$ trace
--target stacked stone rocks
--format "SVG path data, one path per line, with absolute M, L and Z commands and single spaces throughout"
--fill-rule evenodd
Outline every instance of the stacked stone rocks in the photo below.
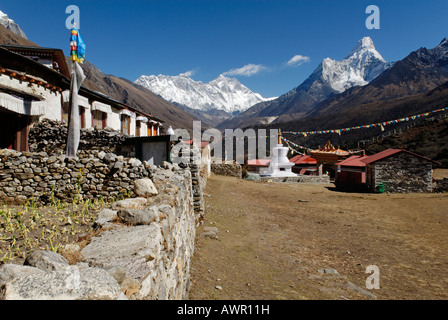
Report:
M 242 167 L 240 164 L 234 163 L 212 163 L 211 166 L 211 172 L 218 175 L 231 176 L 239 178 L 242 178 Z
M 448 192 L 448 178 L 443 178 L 445 179 L 438 180 L 436 181 L 435 186 L 433 190 L 433 192 L 438 193 L 443 193 Z
M 68 158 L 63 155 L 50 155 L 45 152 L 33 153 L 2 149 L 0 153 L 0 199 L 9 202 L 17 202 L 21 203 L 28 198 L 40 199 L 44 202 L 51 196 L 66 200 L 72 200 L 76 195 L 89 199 L 101 197 L 108 199 L 116 198 L 120 196 L 133 196 L 133 186 L 134 180 L 151 176 L 151 170 L 149 166 L 134 158 L 127 158 L 110 153 L 95 150 L 79 152 L 79 156 L 75 158 Z
M 66 246 L 62 256 L 49 251 L 36 252 L 27 258 L 24 266 L 6 264 L 0 267 L 0 300 L 43 299 L 89 299 L 93 300 L 104 299 L 114 300 L 121 299 L 141 300 L 146 299 L 187 299 L 190 287 L 190 261 L 194 251 L 194 242 L 198 220 L 193 208 L 191 174 L 188 169 L 181 169 L 177 164 L 155 169 L 153 179 L 139 179 L 134 182 L 136 197 L 118 201 L 112 204 L 111 208 L 101 211 L 95 224 L 97 234 L 88 244 L 81 248 L 77 243 Z M 76 261 L 69 261 L 66 256 L 77 257 Z
M 30 152 L 45 152 L 49 154 L 64 154 L 66 149 L 67 127 L 64 123 L 46 119 L 35 124 L 30 130 L 29 148 Z M 111 130 L 99 130 L 91 128 L 89 129 L 81 129 L 81 134 L 80 139 L 79 150 L 100 150 L 109 153 L 119 153 L 119 149 L 126 137 L 118 132 Z
M 194 209 L 195 213 L 200 221 L 202 222 L 204 218 L 205 209 L 205 205 L 204 200 L 203 191 L 206 185 L 207 177 L 207 167 L 201 164 L 200 149 L 192 146 L 191 151 L 190 149 L 191 162 L 189 166 L 191 172 L 192 180 L 192 186 Z
M 80 150 L 77 158 L 72 159 L 64 157 L 62 144 L 55 140 L 47 144 L 46 152 L 19 152 L 11 150 L 0 150 L 0 198 L 16 202 L 35 196 L 43 201 L 50 195 L 70 199 L 75 196 L 92 197 L 114 197 L 122 193 L 130 198 L 116 202 L 108 209 L 101 211 L 94 225 L 97 234 L 83 249 L 77 244 L 67 245 L 63 254 L 78 258 L 69 263 L 67 259 L 51 252 L 38 253 L 39 259 L 29 258 L 27 266 L 14 266 L 7 264 L 0 267 L 0 299 L 187 299 L 190 286 L 190 262 L 193 252 L 197 225 L 201 223 L 204 214 L 203 193 L 207 178 L 207 167 L 201 164 L 198 148 L 192 148 L 189 163 L 180 165 L 164 162 L 162 167 L 151 166 L 136 159 L 117 155 L 111 152 L 112 147 L 96 148 L 89 150 Z M 38 142 L 33 149 L 42 147 Z

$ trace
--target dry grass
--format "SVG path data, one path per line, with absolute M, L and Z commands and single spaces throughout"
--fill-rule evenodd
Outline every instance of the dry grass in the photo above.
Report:
M 195 250 L 191 264 L 191 284 L 190 299 L 250 299 L 287 299 L 291 300 L 314 299 L 366 299 L 370 297 L 346 285 L 348 281 L 366 291 L 366 266 L 377 265 L 381 273 L 380 289 L 368 291 L 380 299 L 448 299 L 448 280 L 446 268 L 448 261 L 448 194 L 390 194 L 348 193 L 335 190 L 333 185 L 318 185 L 275 183 L 262 183 L 220 176 L 214 176 L 209 179 L 205 190 L 207 194 L 204 226 L 219 227 L 218 239 L 202 238 L 203 227 L 199 228 Z M 323 268 L 336 269 L 341 276 L 326 276 L 318 271 Z M 223 290 L 216 290 L 218 284 Z

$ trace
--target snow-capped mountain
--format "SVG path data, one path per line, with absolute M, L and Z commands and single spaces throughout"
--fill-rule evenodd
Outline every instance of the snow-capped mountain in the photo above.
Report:
M 367 84 L 392 65 L 386 61 L 376 49 L 370 37 L 365 37 L 360 40 L 352 51 L 345 59 L 338 61 L 328 58 L 324 59 L 315 71 L 299 88 L 312 92 L 324 85 L 328 85 L 333 90 L 339 94 L 354 86 L 363 86 Z
M 225 111 L 229 113 L 242 112 L 246 110 L 257 103 L 269 100 L 264 98 L 259 94 L 253 92 L 236 79 L 226 77 L 222 75 L 215 79 L 207 83 L 196 81 L 191 78 L 186 74 L 182 74 L 178 76 L 154 75 L 147 76 L 143 75 L 134 82 L 161 96 L 168 101 L 177 103 L 196 110 L 207 111 L 216 109 Z
M 220 127 L 235 128 L 251 125 L 275 122 L 284 122 L 305 117 L 310 112 L 320 103 L 331 96 L 342 93 L 355 86 L 364 86 L 374 79 L 387 69 L 393 64 L 387 62 L 376 49 L 370 37 L 365 37 L 359 41 L 351 52 L 344 59 L 339 61 L 328 58 L 324 59 L 307 79 L 297 87 L 274 100 L 260 103 L 252 107 L 245 112 L 219 125 Z
M 1 11 L 0 12 L 0 24 L 4 26 L 12 32 L 26 39 L 27 39 L 26 35 L 25 34 L 19 26 L 19 25 L 14 22 L 14 20 L 10 19 L 7 15 Z

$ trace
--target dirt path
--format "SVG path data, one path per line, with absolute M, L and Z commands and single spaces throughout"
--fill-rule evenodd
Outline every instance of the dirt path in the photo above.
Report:
M 190 295 L 191 300 L 218 299 L 276 300 L 281 299 L 295 300 L 303 299 L 448 299 L 448 194 L 375 194 L 345 193 L 332 190 L 333 185 L 318 185 L 263 183 L 221 176 L 213 176 L 208 180 L 207 187 L 205 224 L 198 229 L 196 247 L 191 266 L 192 285 Z M 380 272 L 380 289 L 366 289 L 366 268 L 369 264 L 377 266 Z M 205 227 L 218 227 L 218 239 L 201 236 Z

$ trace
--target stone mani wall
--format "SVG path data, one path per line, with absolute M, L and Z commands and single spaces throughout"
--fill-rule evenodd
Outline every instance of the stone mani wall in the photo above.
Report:
M 30 143 L 30 150 L 41 149 L 49 152 L 20 152 L 5 149 L 0 151 L 0 200 L 18 203 L 32 197 L 45 202 L 52 196 L 69 200 L 78 195 L 87 198 L 103 197 L 110 200 L 122 195 L 134 197 L 115 202 L 110 208 L 101 211 L 95 224 L 98 233 L 84 248 L 76 244 L 65 246 L 64 255 L 79 258 L 70 264 L 63 256 L 47 251 L 37 251 L 27 258 L 24 266 L 9 264 L 0 266 L 0 299 L 187 299 L 190 287 L 190 261 L 194 251 L 196 228 L 201 223 L 204 216 L 204 201 L 203 192 L 208 176 L 207 168 L 198 158 L 198 151 L 194 147 L 190 152 L 191 164 L 181 166 L 165 162 L 159 167 L 151 166 L 136 159 L 119 156 L 111 152 L 120 148 L 120 135 L 108 140 L 109 133 L 99 130 L 83 131 L 80 147 L 92 145 L 92 150 L 80 148 L 77 158 L 70 159 L 63 156 L 63 143 L 57 137 L 64 128 L 47 121 L 35 127 Z M 94 147 L 96 137 L 105 135 L 104 141 L 99 139 Z
M 214 174 L 227 176 L 231 176 L 239 178 L 242 178 L 242 167 L 240 164 L 234 163 L 236 164 L 222 163 L 212 163 L 211 166 L 211 172 Z
M 37 251 L 27 258 L 24 266 L 7 264 L 0 267 L 0 299 L 10 300 L 23 299 L 105 299 L 119 300 L 126 299 L 136 300 L 187 299 L 190 287 L 190 261 L 194 251 L 194 244 L 198 217 L 193 209 L 191 170 L 167 165 L 154 171 L 153 179 L 141 179 L 135 181 L 135 192 L 139 197 L 122 200 L 114 203 L 111 208 L 101 211 L 95 224 L 98 233 L 82 248 L 77 244 L 65 246 L 64 256 L 79 257 L 71 265 L 66 258 L 50 251 Z
M 265 182 L 273 182 L 300 183 L 321 184 L 329 184 L 330 182 L 330 177 L 327 175 L 299 175 L 295 177 L 260 177 L 259 180 Z
M 191 162 L 189 166 L 191 172 L 192 178 L 192 182 L 193 202 L 195 214 L 197 215 L 199 221 L 202 222 L 204 218 L 205 212 L 205 204 L 203 191 L 206 185 L 207 180 L 209 173 L 209 162 L 203 162 L 201 157 L 199 148 L 193 146 L 190 151 Z
M 133 180 L 151 176 L 150 166 L 135 158 L 117 155 L 121 150 L 125 137 L 118 132 L 108 130 L 82 129 L 81 133 L 78 157 L 72 159 L 64 157 L 67 133 L 67 126 L 60 122 L 47 119 L 33 125 L 30 130 L 29 141 L 29 148 L 31 152 L 17 152 L 13 150 L 0 150 L 0 200 L 8 202 L 24 202 L 27 198 L 40 199 L 43 203 L 51 196 L 66 200 L 72 200 L 75 195 L 90 199 L 103 196 L 106 200 L 121 196 L 133 196 Z
M 448 178 L 444 178 L 440 180 L 436 180 L 434 184 L 433 192 L 437 193 L 441 193 L 448 192 Z
M 67 133 L 68 129 L 66 125 L 60 122 L 46 119 L 34 124 L 30 130 L 29 139 L 29 148 L 30 152 L 45 152 L 51 155 L 58 155 L 65 154 Z M 79 148 L 80 151 L 86 150 L 91 151 L 96 150 L 111 153 L 119 154 L 121 146 L 125 139 L 125 136 L 116 131 L 110 130 L 99 130 L 91 128 L 87 129 L 81 129 L 81 132 Z
M 105 212 L 107 217 L 100 222 L 102 228 L 108 229 L 93 239 L 90 244 L 83 248 L 80 252 L 89 266 L 109 269 L 114 268 L 120 268 L 126 270 L 126 277 L 130 278 L 134 289 L 122 288 L 128 299 L 187 299 L 190 287 L 190 261 L 194 251 L 194 243 L 198 218 L 193 209 L 191 174 L 188 169 L 181 169 L 175 165 L 171 166 L 167 165 L 165 169 L 160 169 L 155 172 L 153 179 L 157 194 L 119 201 L 113 205 L 112 210 Z M 118 218 L 126 227 L 112 223 Z
M 44 203 L 51 196 L 66 200 L 71 200 L 78 195 L 88 199 L 96 198 L 101 196 L 106 199 L 117 198 L 121 196 L 133 196 L 133 182 L 137 179 L 150 177 L 151 173 L 148 166 L 138 160 L 100 151 L 80 151 L 78 157 L 73 159 L 67 158 L 63 155 L 57 156 L 50 156 L 45 152 L 33 153 L 2 149 L 0 153 L 0 199 L 7 202 L 17 202 L 22 203 L 28 198 L 41 199 Z
M 148 166 L 135 159 L 128 159 L 101 151 L 81 152 L 79 159 L 67 159 L 63 156 L 49 156 L 45 153 L 22 153 L 11 150 L 0 150 L 0 194 L 4 200 L 19 201 L 31 196 L 41 198 L 51 192 L 58 197 L 68 197 L 77 194 L 76 185 L 81 185 L 80 194 L 86 197 L 107 196 L 120 193 L 122 189 L 135 197 L 115 202 L 111 207 L 100 212 L 95 225 L 98 234 L 83 248 L 76 244 L 65 246 L 64 255 L 79 257 L 73 265 L 63 256 L 47 251 L 37 251 L 27 258 L 24 266 L 7 264 L 0 267 L 0 299 L 139 299 L 187 299 L 190 287 L 190 263 L 194 250 L 196 229 L 204 217 L 203 191 L 207 178 L 207 167 L 193 162 L 183 169 L 178 165 L 165 162 L 161 167 Z M 85 181 L 78 176 L 79 169 L 83 169 Z

